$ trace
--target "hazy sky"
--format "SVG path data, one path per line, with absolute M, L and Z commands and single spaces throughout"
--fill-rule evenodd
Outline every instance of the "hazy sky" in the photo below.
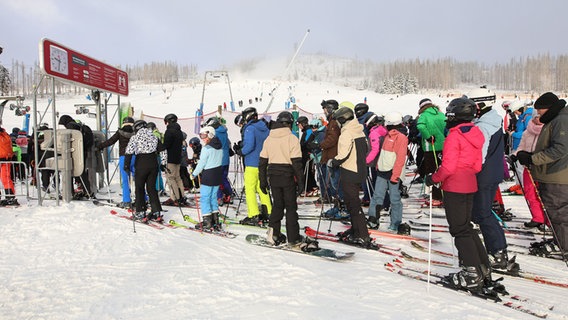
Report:
M 331 0 L 105 0 L 0 0 L 0 11 L 2 18 L 0 44 L 4 49 L 0 62 L 9 68 L 13 58 L 30 64 L 38 60 L 38 45 L 41 38 L 45 37 L 99 60 L 115 65 L 133 64 L 165 60 L 197 64 L 201 71 L 256 57 L 291 57 L 307 30 L 311 30 L 300 53 L 313 53 L 322 52 L 334 55 L 381 61 L 391 61 L 401 58 L 427 58 L 452 57 L 461 61 L 504 62 L 512 58 L 543 53 L 568 54 L 568 42 L 565 38 L 568 4 L 566 0 L 535 1 L 523 0 L 477 0 L 473 1 L 447 0 L 361 0 L 341 1 Z

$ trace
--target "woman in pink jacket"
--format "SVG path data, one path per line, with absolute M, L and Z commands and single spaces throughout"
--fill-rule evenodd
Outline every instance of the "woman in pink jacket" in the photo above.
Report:
M 444 205 L 450 233 L 454 238 L 462 270 L 451 274 L 445 278 L 449 285 L 459 289 L 479 292 L 483 289 L 485 275 L 489 275 L 489 262 L 485 248 L 471 222 L 474 195 L 477 190 L 477 181 L 476 174 L 482 170 L 482 147 L 485 139 L 481 130 L 472 123 L 477 111 L 477 106 L 472 100 L 465 98 L 459 98 L 451 101 L 446 110 L 447 121 L 446 125 L 449 130 L 442 152 L 444 161 L 435 173 L 426 177 L 425 182 L 428 187 L 439 183 L 443 191 Z
M 543 206 L 538 197 L 535 188 L 537 185 L 533 184 L 533 181 L 530 177 L 529 169 L 525 167 L 523 171 L 523 192 L 532 217 L 531 221 L 524 223 L 525 227 L 530 228 L 537 228 L 542 229 L 545 223 L 549 225 L 549 223 L 544 215 Z M 533 152 L 540 133 L 543 126 L 538 115 L 532 117 L 532 119 L 528 124 L 526 129 L 523 133 L 521 140 L 516 151 L 521 151 Z

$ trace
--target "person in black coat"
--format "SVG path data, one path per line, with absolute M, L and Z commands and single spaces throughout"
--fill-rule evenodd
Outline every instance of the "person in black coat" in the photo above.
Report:
M 186 200 L 184 196 L 184 188 L 183 181 L 180 175 L 180 170 L 182 155 L 182 146 L 184 140 L 180 125 L 177 123 L 178 117 L 174 114 L 169 114 L 164 117 L 164 123 L 168 126 L 164 134 L 163 147 L 158 151 L 167 150 L 167 164 L 165 168 L 166 181 L 170 188 L 170 199 L 165 203 L 173 205 L 185 204 Z

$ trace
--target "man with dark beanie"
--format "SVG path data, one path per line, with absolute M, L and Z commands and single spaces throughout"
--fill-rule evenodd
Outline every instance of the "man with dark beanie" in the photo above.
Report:
M 534 106 L 540 116 L 540 121 L 544 124 L 538 139 L 533 153 L 523 151 L 519 151 L 516 156 L 519 162 L 523 165 L 530 167 L 530 171 L 538 188 L 546 213 L 551 223 L 554 238 L 537 243 L 533 243 L 529 250 L 531 254 L 547 256 L 561 253 L 565 262 L 568 257 L 568 137 L 568 111 L 566 107 L 566 101 L 558 98 L 555 94 L 548 92 L 542 95 L 535 101 Z

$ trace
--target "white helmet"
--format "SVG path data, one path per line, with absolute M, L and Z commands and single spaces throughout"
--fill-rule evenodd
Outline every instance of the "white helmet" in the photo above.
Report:
M 402 123 L 402 117 L 401 113 L 394 111 L 387 113 L 384 118 L 386 126 L 387 125 L 398 125 Z
M 520 109 L 524 107 L 525 107 L 525 102 L 517 99 L 517 100 L 512 101 L 509 106 L 509 110 L 512 112 L 518 111 Z
M 496 100 L 496 94 L 484 86 L 477 89 L 475 89 L 466 94 L 467 98 L 471 99 L 472 100 L 482 109 L 486 107 L 490 107 L 494 104 Z M 480 105 L 483 101 L 484 105 L 485 106 L 480 106 Z
M 206 138 L 213 139 L 215 136 L 215 130 L 213 127 L 209 126 L 204 126 L 206 127 L 201 128 L 199 134 L 202 139 Z

